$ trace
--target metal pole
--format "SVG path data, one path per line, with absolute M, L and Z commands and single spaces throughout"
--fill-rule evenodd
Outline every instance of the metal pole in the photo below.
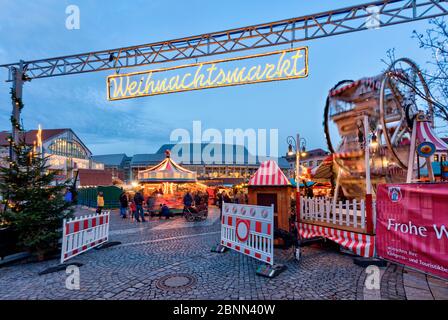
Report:
M 371 194 L 371 183 L 370 164 L 370 149 L 369 136 L 369 132 L 368 128 L 369 128 L 368 116 L 364 114 L 364 128 L 365 158 L 365 170 L 366 190 L 366 194 Z
M 417 128 L 416 130 L 417 123 L 415 119 L 413 122 L 413 127 L 411 137 L 411 143 L 409 153 L 408 163 L 408 167 L 406 183 L 411 183 L 413 178 L 413 173 L 415 157 L 416 139 L 416 134 Z M 418 161 L 419 163 L 418 155 L 417 157 L 417 161 L 418 173 L 419 171 L 419 166 Z
M 12 84 L 12 92 L 16 99 L 22 99 L 23 83 L 23 61 L 21 61 L 19 67 L 15 69 L 15 67 L 11 69 L 13 83 Z M 12 116 L 13 120 L 12 127 L 12 131 L 11 131 L 13 143 L 17 145 L 20 139 L 20 132 L 19 128 L 20 124 L 20 106 L 19 102 L 12 99 Z M 10 155 L 13 160 L 17 157 L 16 156 L 11 147 Z
M 300 138 L 299 134 L 297 134 L 296 139 L 296 221 L 300 221 L 301 206 L 299 205 L 301 204 L 300 197 Z
M 366 209 L 366 230 L 368 234 L 373 234 L 373 203 L 371 185 L 370 161 L 370 151 L 369 130 L 369 126 L 368 115 L 364 115 L 364 135 L 365 165 L 365 169 L 366 191 L 365 201 Z

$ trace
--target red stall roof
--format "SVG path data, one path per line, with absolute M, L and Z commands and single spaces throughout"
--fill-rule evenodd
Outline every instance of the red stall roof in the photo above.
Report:
M 252 186 L 286 186 L 291 184 L 289 180 L 281 170 L 276 162 L 272 160 L 269 160 L 262 163 L 259 168 L 251 179 L 250 179 L 248 184 Z

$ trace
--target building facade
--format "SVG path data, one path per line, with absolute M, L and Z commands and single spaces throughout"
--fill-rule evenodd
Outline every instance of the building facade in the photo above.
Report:
M 137 179 L 139 172 L 147 169 L 158 164 L 165 159 L 165 151 L 170 149 L 173 160 L 186 169 L 196 172 L 198 180 L 210 185 L 217 184 L 236 184 L 246 182 L 257 170 L 264 159 L 251 155 L 244 146 L 233 146 L 221 144 L 168 144 L 162 145 L 156 153 L 150 154 L 137 154 L 129 158 L 125 154 L 115 155 L 103 155 L 93 156 L 94 160 L 104 162 L 106 170 L 113 170 L 121 175 L 125 177 L 125 182 L 129 183 Z M 278 162 L 280 168 L 286 173 L 289 168 L 289 162 L 283 157 L 274 159 Z
M 38 145 L 39 137 L 42 142 L 42 146 L 37 146 L 37 152 L 41 151 L 43 156 L 48 158 L 49 170 L 56 172 L 56 179 L 59 181 L 64 181 L 75 177 L 78 169 L 89 170 L 104 170 L 104 165 L 93 160 L 91 152 L 78 136 L 69 128 L 63 129 L 56 129 L 34 130 L 23 132 L 20 137 L 27 145 L 31 146 Z M 2 159 L 2 165 L 7 165 L 4 158 L 9 155 L 10 146 L 8 139 L 11 133 L 3 130 L 0 134 L 0 155 Z

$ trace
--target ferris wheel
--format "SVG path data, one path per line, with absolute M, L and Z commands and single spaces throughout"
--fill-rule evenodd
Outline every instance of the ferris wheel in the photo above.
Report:
M 323 125 L 328 148 L 338 168 L 346 180 L 354 184 L 362 184 L 361 179 L 355 179 L 365 174 L 365 163 L 364 148 L 370 148 L 370 165 L 373 185 L 382 182 L 400 182 L 405 179 L 404 171 L 407 169 L 414 122 L 415 117 L 423 112 L 434 125 L 433 107 L 430 92 L 421 71 L 413 61 L 407 58 L 402 58 L 392 62 L 385 72 L 375 77 L 365 78 L 356 81 L 350 80 L 344 80 L 337 83 L 330 91 L 327 97 L 324 113 Z M 362 193 L 361 186 L 356 187 L 348 193 Z M 368 122 L 363 121 L 364 116 L 368 116 Z M 369 136 L 364 136 L 367 131 Z

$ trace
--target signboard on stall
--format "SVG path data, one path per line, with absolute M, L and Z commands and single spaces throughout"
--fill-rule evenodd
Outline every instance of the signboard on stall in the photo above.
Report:
M 420 184 L 387 184 L 379 185 L 377 192 L 377 226 L 376 235 L 377 253 L 379 257 L 435 275 L 443 278 L 448 279 L 448 183 Z
M 221 245 L 269 264 L 273 265 L 274 222 L 274 207 L 260 206 L 229 203 L 224 203 L 223 208 L 221 230 Z

